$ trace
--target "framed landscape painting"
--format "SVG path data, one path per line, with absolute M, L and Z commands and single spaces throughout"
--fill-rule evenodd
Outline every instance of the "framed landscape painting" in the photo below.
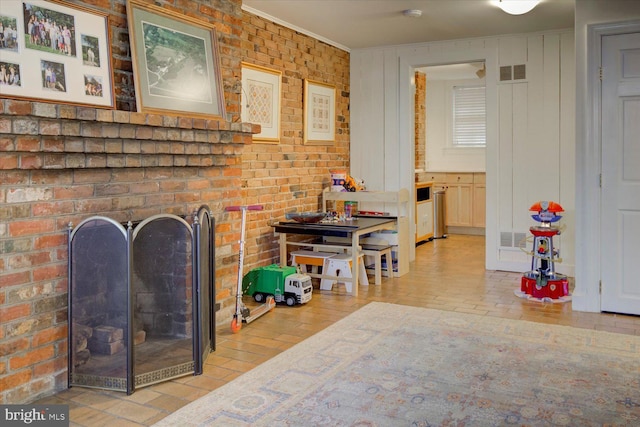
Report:
M 281 72 L 242 62 L 242 121 L 261 125 L 261 133 L 252 135 L 255 142 L 276 143 L 280 142 L 280 128 Z
M 220 62 L 215 30 L 211 24 L 166 10 L 160 7 L 137 0 L 128 0 L 127 7 L 130 40 L 133 60 L 137 108 L 141 112 L 209 117 L 214 116 L 225 117 L 224 96 L 220 71 Z
M 3 1 L 0 11 L 0 96 L 30 99 L 41 101 L 114 108 L 108 15 L 81 6 L 60 1 L 27 1 Z
M 325 145 L 332 144 L 335 140 L 335 86 L 322 83 L 306 79 L 304 82 L 304 143 L 312 145 Z

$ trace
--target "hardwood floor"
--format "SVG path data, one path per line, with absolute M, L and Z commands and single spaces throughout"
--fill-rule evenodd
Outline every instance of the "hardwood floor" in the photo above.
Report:
M 121 393 L 75 387 L 34 403 L 41 404 L 69 404 L 71 426 L 130 426 L 151 425 L 174 411 L 253 368 L 351 313 L 371 301 L 378 301 L 505 318 L 566 325 L 582 328 L 603 330 L 626 334 L 640 335 L 640 317 L 610 314 L 573 312 L 570 303 L 541 303 L 516 297 L 513 291 L 519 288 L 521 274 L 484 270 L 484 238 L 479 236 L 450 235 L 447 239 L 432 241 L 418 247 L 409 273 L 401 278 L 384 278 L 381 286 L 360 287 L 357 299 L 346 294 L 342 285 L 332 291 L 319 291 L 316 286 L 312 300 L 304 305 L 293 307 L 280 306 L 249 325 L 244 325 L 239 333 L 231 334 L 229 322 L 219 326 L 217 333 L 217 350 L 208 357 L 203 375 L 184 377 L 138 390 L 131 396 Z

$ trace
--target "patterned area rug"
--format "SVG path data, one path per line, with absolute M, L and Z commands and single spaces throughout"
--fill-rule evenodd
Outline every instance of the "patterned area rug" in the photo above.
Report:
M 433 426 L 632 426 L 640 426 L 640 337 L 573 328 L 382 303 L 371 303 L 361 309 L 240 377 L 179 410 L 161 421 L 156 426 Z

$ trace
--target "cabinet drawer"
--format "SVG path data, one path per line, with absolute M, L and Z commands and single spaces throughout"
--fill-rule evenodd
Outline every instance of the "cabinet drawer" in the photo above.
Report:
M 424 181 L 436 183 L 444 183 L 446 178 L 447 173 L 426 172 L 424 175 Z
M 459 184 L 466 183 L 471 184 L 474 182 L 473 173 L 447 173 L 445 182 L 448 184 Z
M 485 184 L 486 182 L 486 174 L 482 173 L 474 173 L 474 175 L 473 180 L 474 184 Z

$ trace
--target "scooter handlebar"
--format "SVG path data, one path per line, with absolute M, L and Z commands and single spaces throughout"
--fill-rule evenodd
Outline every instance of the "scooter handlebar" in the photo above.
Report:
M 263 206 L 261 205 L 243 205 L 241 206 L 231 206 L 225 207 L 225 211 L 232 211 L 251 210 L 263 210 Z

